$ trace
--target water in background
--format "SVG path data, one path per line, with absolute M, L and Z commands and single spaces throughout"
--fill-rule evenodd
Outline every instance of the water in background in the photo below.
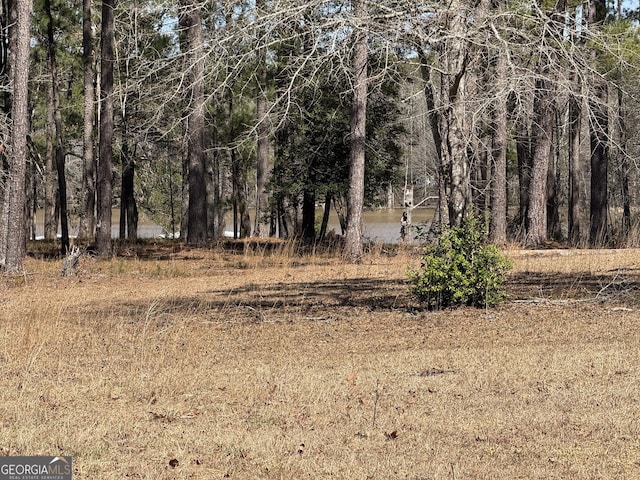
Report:
M 388 209 L 368 210 L 363 213 L 364 235 L 366 240 L 389 243 L 398 243 L 400 239 L 400 234 L 402 214 L 404 210 L 400 208 Z M 160 226 L 151 221 L 141 214 L 138 227 L 138 237 L 143 238 L 159 238 L 167 236 L 167 232 Z M 429 223 L 433 220 L 434 210 L 430 208 L 415 208 L 412 213 L 412 225 Z M 336 212 L 332 211 L 329 221 L 328 230 L 333 231 L 337 234 L 342 234 Z M 112 220 L 112 237 L 117 238 L 119 234 L 119 210 L 114 208 Z M 36 219 L 36 232 L 37 238 L 43 238 L 44 229 L 42 212 L 38 212 Z M 75 236 L 77 232 L 77 225 L 70 224 L 70 235 Z M 322 218 L 322 212 L 320 209 L 315 216 L 318 220 Z M 415 229 L 411 230 L 408 239 L 414 239 Z
M 389 243 L 398 243 L 400 239 L 401 222 L 404 209 L 400 208 L 382 209 L 366 211 L 363 214 L 363 234 L 365 239 L 371 241 Z M 424 224 L 425 223 L 430 224 L 434 217 L 434 210 L 431 208 L 417 208 L 412 211 L 412 225 Z M 329 230 L 333 230 L 340 235 L 341 231 L 337 215 L 333 211 L 329 220 Z M 415 235 L 415 229 L 411 229 L 406 240 L 412 240 Z M 321 218 L 321 212 L 319 218 Z

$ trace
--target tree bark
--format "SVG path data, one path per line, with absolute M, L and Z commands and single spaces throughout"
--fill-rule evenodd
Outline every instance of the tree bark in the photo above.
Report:
M 529 124 L 524 119 L 518 121 L 515 128 L 516 132 L 516 146 L 518 166 L 519 191 L 519 211 L 518 216 L 520 225 L 519 225 L 521 233 L 525 237 L 528 229 L 530 198 L 531 175 L 533 163 L 532 142 Z
M 113 91 L 114 79 L 114 29 L 116 0 L 103 0 L 102 7 L 101 52 L 101 72 L 100 89 L 101 105 L 100 126 L 99 165 L 97 179 L 97 211 L 96 240 L 97 254 L 103 258 L 112 254 L 112 240 L 111 236 L 112 216 L 112 178 L 114 119 Z
M 632 168 L 628 153 L 628 141 L 625 120 L 625 112 L 622 89 L 619 86 L 617 90 L 618 104 L 618 109 L 617 113 L 621 150 L 620 175 L 621 193 L 623 209 L 622 220 L 622 234 L 625 241 L 629 241 L 629 235 L 631 231 L 631 206 L 630 185 L 629 176 L 632 172 Z
M 553 103 L 548 82 L 544 77 L 548 73 L 543 66 L 540 78 L 536 82 L 535 96 L 533 109 L 534 117 L 532 128 L 532 137 L 534 144 L 534 150 L 529 189 L 529 206 L 527 214 L 527 225 L 526 244 L 532 246 L 542 245 L 547 240 L 547 179 L 552 141 L 552 130 L 554 117 L 553 112 Z
M 82 169 L 81 210 L 78 237 L 81 241 L 91 240 L 95 234 L 95 227 L 96 189 L 95 185 L 96 167 L 96 161 L 94 145 L 95 90 L 94 83 L 95 79 L 94 64 L 92 12 L 92 0 L 83 0 L 83 64 L 84 76 L 83 80 L 84 92 L 83 119 L 83 152 Z
M 608 133 L 608 87 L 604 81 L 598 81 L 595 90 L 594 99 L 591 103 L 594 119 L 592 123 L 590 134 L 591 160 L 590 228 L 589 239 L 591 246 L 601 246 L 607 241 L 608 233 L 608 168 L 609 158 Z
M 441 120 L 439 111 L 435 108 L 435 100 L 434 89 L 431 77 L 430 62 L 428 59 L 428 55 L 423 48 L 419 48 L 418 52 L 420 60 L 420 67 L 422 79 L 424 83 L 425 100 L 429 114 L 429 122 L 436 152 L 436 168 L 437 178 L 438 200 L 434 220 L 435 225 L 449 224 L 449 214 L 447 204 L 447 194 L 445 188 L 445 175 L 442 150 L 443 144 L 440 129 Z
M 15 3 L 16 21 L 13 30 L 15 50 L 12 56 L 13 98 L 11 117 L 13 126 L 9 173 L 7 219 L 6 252 L 4 256 L 4 267 L 7 272 L 16 273 L 23 272 L 23 260 L 26 250 L 25 215 L 27 148 L 27 136 L 29 129 L 28 93 L 29 67 L 30 58 L 29 51 L 31 36 L 31 19 L 33 7 L 32 0 L 22 0 Z
M 59 208 L 61 231 L 61 253 L 63 256 L 68 253 L 70 245 L 68 223 L 67 200 L 67 191 L 65 165 L 65 155 L 62 132 L 62 117 L 60 105 L 60 95 L 59 90 L 57 61 L 55 48 L 54 27 L 54 22 L 52 13 L 50 0 L 45 0 L 44 4 L 48 22 L 47 33 L 49 64 L 52 85 L 51 90 L 53 105 L 53 112 L 55 128 L 55 160 L 58 182 L 58 188 Z
M 188 211 L 187 244 L 191 246 L 205 246 L 207 239 L 207 212 L 206 169 L 203 147 L 204 143 L 204 67 L 201 7 L 195 2 L 188 2 L 186 10 L 181 16 L 180 23 L 186 34 L 186 50 L 189 63 L 187 67 L 190 72 L 189 78 L 190 102 L 187 108 L 187 154 L 189 194 Z
M 308 242 L 314 242 L 316 237 L 315 224 L 315 206 L 316 196 L 311 183 L 310 188 L 305 188 L 303 194 L 302 217 L 302 238 Z
M 608 129 L 609 125 L 608 110 L 608 86 L 604 78 L 598 77 L 594 81 L 593 91 L 589 97 L 590 109 L 594 118 L 590 125 L 591 170 L 590 219 L 589 241 L 592 246 L 601 246 L 608 240 L 608 176 L 609 150 Z M 598 25 L 606 20 L 607 5 L 605 0 L 594 0 L 589 5 L 588 18 L 590 25 Z
M 580 150 L 582 123 L 582 109 L 581 100 L 572 94 L 569 100 L 569 176 L 568 180 L 569 184 L 568 188 L 569 192 L 568 215 L 568 234 L 570 243 L 574 246 L 579 245 L 581 236 L 580 225 L 580 171 L 581 165 Z M 574 87 L 579 86 L 579 77 L 574 74 Z
M 556 152 L 557 132 L 557 118 L 551 127 L 551 138 L 549 156 L 549 161 L 547 175 L 547 205 L 546 209 L 547 215 L 547 238 L 559 241 L 562 240 L 559 211 L 558 184 L 559 172 L 558 168 L 559 152 Z M 554 117 L 557 117 L 557 112 L 554 111 Z
M 490 240 L 495 244 L 500 245 L 506 244 L 507 238 L 507 150 L 508 146 L 507 135 L 507 108 L 506 99 L 498 97 L 495 104 L 495 119 L 492 150 L 493 151 L 491 167 L 492 171 L 491 200 Z M 506 80 L 507 74 L 506 58 L 498 53 L 496 71 L 497 81 L 501 84 Z
M 448 204 L 449 222 L 451 226 L 459 226 L 467 213 L 467 208 L 471 201 L 470 180 L 470 169 L 466 141 L 468 137 L 467 127 L 465 123 L 465 79 L 468 62 L 468 53 L 463 42 L 466 18 L 463 7 L 458 0 L 454 0 L 447 14 L 450 34 L 441 46 L 441 55 L 443 55 L 443 71 L 440 76 L 440 95 L 444 113 L 441 116 L 440 135 L 444 143 L 442 150 L 442 158 L 445 175 L 445 190 L 447 194 Z
M 330 215 L 332 199 L 332 195 L 331 192 L 327 192 L 325 196 L 325 201 L 323 211 L 323 213 L 320 230 L 318 237 L 318 240 L 321 242 L 325 239 L 327 232 Z
M 347 229 L 345 239 L 345 252 L 350 261 L 358 261 L 361 257 L 363 252 L 362 223 L 362 216 L 364 201 L 365 153 L 366 145 L 366 125 L 368 78 L 368 67 L 367 34 L 362 25 L 366 19 L 367 12 L 365 0 L 352 0 L 353 13 L 357 22 L 352 63 L 353 87 L 353 94 L 350 127 L 350 158 L 349 189 L 347 203 Z
M 256 78 L 256 126 L 257 136 L 256 169 L 256 207 L 254 223 L 254 235 L 260 237 L 267 237 L 270 229 L 269 212 L 269 195 L 266 188 L 269 177 L 269 154 L 270 150 L 269 133 L 269 121 L 267 109 L 268 104 L 267 93 L 268 88 L 266 46 L 260 46 L 257 55 Z M 264 0 L 256 0 L 257 15 L 261 15 L 264 7 Z
M 47 122 L 45 130 L 46 137 L 45 156 L 44 203 L 44 238 L 48 241 L 54 241 L 57 237 L 58 222 L 57 221 L 57 204 L 58 200 L 56 184 L 57 178 L 55 171 L 55 128 L 53 100 L 54 95 L 53 90 L 53 84 L 51 83 L 48 89 L 48 101 L 46 114 Z
M 126 112 L 122 111 L 122 130 L 121 151 L 122 167 L 121 190 L 121 203 L 120 214 L 119 237 L 122 239 L 126 238 L 132 241 L 137 241 L 138 212 L 134 189 L 135 169 L 134 155 L 131 151 L 128 139 L 128 121 Z

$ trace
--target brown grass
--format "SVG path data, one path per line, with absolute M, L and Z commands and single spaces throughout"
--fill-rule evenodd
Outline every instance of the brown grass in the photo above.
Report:
M 419 259 L 405 252 L 388 255 L 381 249 L 354 266 L 326 254 L 298 255 L 292 246 L 237 252 L 149 245 L 107 262 L 83 256 L 77 277 L 60 278 L 60 260 L 26 259 L 26 275 L 0 278 L 0 450 L 5 455 L 73 455 L 75 479 L 300 479 L 569 479 L 640 479 L 640 353 L 638 285 L 640 250 L 599 251 L 508 251 L 515 264 L 509 282 L 510 301 L 498 309 L 426 312 L 406 295 L 405 271 Z

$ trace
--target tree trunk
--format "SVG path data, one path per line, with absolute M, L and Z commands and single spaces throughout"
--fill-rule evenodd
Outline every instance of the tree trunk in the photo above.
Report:
M 335 209 L 337 215 L 341 230 L 341 234 L 345 236 L 347 229 L 347 203 L 344 195 L 336 194 L 333 198 L 334 209 Z
M 532 246 L 542 245 L 547 240 L 547 180 L 552 142 L 552 132 L 554 116 L 553 111 L 553 103 L 549 85 L 544 76 L 548 73 L 543 66 L 540 78 L 536 82 L 534 105 L 533 109 L 534 117 L 532 129 L 532 138 L 534 142 L 534 150 L 529 191 L 528 226 L 526 238 L 526 244 Z
M 53 101 L 53 84 L 51 83 L 48 89 L 48 103 L 46 109 L 46 114 L 47 122 L 45 130 L 46 135 L 45 158 L 44 203 L 44 240 L 53 241 L 57 238 L 57 229 L 58 225 L 57 220 L 57 187 L 56 189 L 57 178 L 55 172 L 55 127 Z
M 112 216 L 112 180 L 114 117 L 113 92 L 114 78 L 114 29 L 116 0 L 103 0 L 102 7 L 101 52 L 101 70 L 100 91 L 101 103 L 100 126 L 99 161 L 97 184 L 97 211 L 96 240 L 97 254 L 103 258 L 112 254 L 112 240 L 111 236 Z
M 188 210 L 187 244 L 191 246 L 205 246 L 207 238 L 207 214 L 206 167 L 203 149 L 204 143 L 204 66 L 201 7 L 195 2 L 186 2 L 186 9 L 180 18 L 180 24 L 186 31 L 185 51 L 188 59 L 190 102 L 187 108 L 187 154 L 189 195 Z
M 309 243 L 315 241 L 316 234 L 315 229 L 315 199 L 316 201 L 315 191 L 311 188 L 305 188 L 303 195 L 302 218 L 302 238 Z
M 122 167 L 121 190 L 121 203 L 120 214 L 119 237 L 122 239 L 126 238 L 132 241 L 137 241 L 138 212 L 134 189 L 135 167 L 134 156 L 131 151 L 128 140 L 128 133 L 126 113 L 122 112 L 122 118 L 123 125 L 122 130 L 121 151 Z
M 630 193 L 629 176 L 632 172 L 632 168 L 628 153 L 628 141 L 625 123 L 625 112 L 623 98 L 623 91 L 619 86 L 617 90 L 618 104 L 618 113 L 617 111 L 621 151 L 620 180 L 621 193 L 623 209 L 622 218 L 622 234 L 625 241 L 629 241 L 629 236 L 631 229 L 631 200 Z
M 440 78 L 440 99 L 442 111 L 440 126 L 440 136 L 443 143 L 441 149 L 445 191 L 447 196 L 449 220 L 450 226 L 459 226 L 467 213 L 468 206 L 471 202 L 470 179 L 470 169 L 467 151 L 468 128 L 465 124 L 465 102 L 466 98 L 465 79 L 468 62 L 468 54 L 464 42 L 466 18 L 464 7 L 458 0 L 454 0 L 451 4 L 446 19 L 450 33 L 446 40 L 439 46 L 442 59 Z
M 434 89 L 431 77 L 430 62 L 427 54 L 423 49 L 419 49 L 420 66 L 421 74 L 424 84 L 424 88 L 427 110 L 429 113 L 429 122 L 436 152 L 438 200 L 434 218 L 434 222 L 436 227 L 442 224 L 449 224 L 449 216 L 447 204 L 447 194 L 444 187 L 445 181 L 445 173 L 443 165 L 443 156 L 442 152 L 443 142 L 440 130 L 441 117 L 435 106 L 435 100 Z
M 590 138 L 591 152 L 591 184 L 590 207 L 590 233 L 589 238 L 591 246 L 601 246 L 607 241 L 608 233 L 608 169 L 609 157 L 608 134 L 608 86 L 603 82 L 599 82 L 594 95 L 594 99 L 591 103 L 594 119 L 591 126 Z
M 362 221 L 362 214 L 364 202 L 365 151 L 366 147 L 366 122 L 368 69 L 367 32 L 360 29 L 360 25 L 355 33 L 354 51 L 352 60 L 353 94 L 350 127 L 350 158 L 349 189 L 347 203 L 347 229 L 345 239 L 345 253 L 351 261 L 358 261 L 363 254 Z M 363 22 L 366 18 L 367 13 L 365 0 L 352 0 L 353 13 L 357 22 Z
M 260 237 L 268 237 L 270 226 L 269 216 L 270 210 L 268 192 L 266 188 L 269 177 L 269 154 L 271 149 L 269 139 L 269 121 L 267 109 L 268 104 L 267 95 L 268 88 L 266 46 L 261 46 L 258 50 L 257 56 L 256 79 L 256 129 L 257 133 L 256 172 L 256 204 L 254 224 L 254 235 Z M 257 15 L 261 15 L 265 0 L 256 0 Z
M 81 210 L 78 237 L 80 241 L 89 241 L 95 236 L 95 221 L 96 193 L 95 189 L 96 159 L 94 152 L 94 142 L 95 92 L 94 83 L 95 79 L 94 64 L 92 10 L 91 6 L 92 0 L 83 0 L 83 61 L 84 77 L 83 81 L 84 89 L 83 124 L 83 156 L 82 165 Z
M 591 171 L 590 220 L 589 242 L 593 246 L 603 245 L 608 239 L 608 176 L 609 150 L 608 129 L 609 125 L 608 110 L 608 86 L 605 79 L 598 77 L 594 81 L 593 91 L 589 96 L 589 102 L 593 120 L 590 124 Z M 607 5 L 605 0 L 594 0 L 589 5 L 587 16 L 590 25 L 596 25 L 605 21 L 607 13 Z
M 61 253 L 63 256 L 68 253 L 70 245 L 69 239 L 66 184 L 65 159 L 65 154 L 62 133 L 62 118 L 60 104 L 60 97 L 58 81 L 57 62 L 55 47 L 53 16 L 51 10 L 51 0 L 45 0 L 44 4 L 48 22 L 47 32 L 49 65 L 52 85 L 51 90 L 53 105 L 53 110 L 55 129 L 55 159 L 58 182 L 58 194 L 60 209 L 61 241 Z
M 490 239 L 494 244 L 501 245 L 506 244 L 507 238 L 507 150 L 508 146 L 507 133 L 507 108 L 506 99 L 498 97 L 495 104 L 495 121 L 492 144 L 491 183 L 491 196 L 490 200 L 491 206 Z M 501 85 L 507 78 L 507 66 L 505 56 L 498 53 L 496 71 L 497 80 Z
M 207 161 L 207 186 L 208 204 L 207 208 L 210 215 L 207 222 L 210 236 L 215 239 L 223 238 L 224 234 L 225 224 L 224 213 L 221 202 L 223 185 L 223 178 L 221 168 L 220 153 L 212 149 L 208 149 L 211 151 L 210 157 Z
M 240 195 L 239 206 L 239 218 L 240 238 L 246 238 L 251 236 L 251 223 L 249 210 L 248 197 L 248 183 L 244 178 L 241 187 L 239 191 Z
M 580 150 L 582 123 L 582 109 L 581 100 L 577 97 L 572 95 L 569 100 L 569 176 L 568 180 L 569 184 L 568 189 L 569 193 L 568 216 L 568 234 L 570 243 L 576 247 L 580 242 L 580 170 L 581 166 L 580 155 Z M 574 86 L 579 86 L 579 78 L 576 74 L 574 77 Z
M 518 164 L 519 192 L 519 211 L 518 216 L 521 235 L 525 237 L 529 227 L 529 223 L 530 192 L 533 161 L 531 131 L 529 125 L 523 120 L 517 122 L 516 127 L 516 147 Z
M 13 128 L 8 187 L 8 192 L 6 251 L 4 262 L 4 267 L 7 272 L 17 273 L 23 271 L 23 260 L 26 250 L 25 219 L 25 197 L 27 154 L 27 136 L 29 129 L 28 90 L 31 30 L 31 19 L 33 6 L 31 0 L 22 0 L 15 3 L 16 21 L 13 30 L 15 50 L 12 55 L 13 99 L 11 115 Z
M 552 134 L 549 155 L 549 162 L 547 174 L 547 205 L 546 209 L 547 213 L 547 237 L 557 241 L 562 241 L 559 211 L 559 204 L 558 183 L 559 173 L 557 164 L 559 159 L 559 152 L 556 152 L 557 132 L 557 115 L 553 115 L 556 119 L 552 127 L 551 134 Z
M 328 227 L 328 222 L 329 222 L 331 207 L 332 199 L 332 195 L 330 192 L 326 192 L 325 201 L 323 210 L 323 214 L 320 231 L 317 239 L 321 242 L 325 239 Z

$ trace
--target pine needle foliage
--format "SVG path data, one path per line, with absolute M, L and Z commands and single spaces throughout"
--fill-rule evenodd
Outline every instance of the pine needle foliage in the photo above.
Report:
M 495 306 L 503 302 L 506 297 L 505 282 L 506 274 L 511 267 L 511 261 L 502 254 L 497 247 L 487 242 L 484 223 L 477 216 L 469 216 L 458 227 L 440 226 L 435 242 L 425 245 L 420 267 L 411 267 L 408 272 L 410 283 L 410 292 L 413 297 L 426 304 L 427 308 L 436 310 L 462 306 L 472 306 L 481 308 Z

